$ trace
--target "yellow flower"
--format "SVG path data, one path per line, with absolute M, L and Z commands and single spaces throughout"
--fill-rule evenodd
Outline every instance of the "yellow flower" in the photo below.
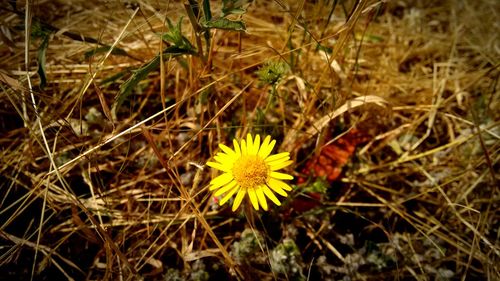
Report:
M 236 139 L 233 140 L 234 150 L 223 144 L 218 144 L 222 152 L 218 152 L 214 158 L 216 162 L 207 162 L 207 166 L 223 171 L 223 174 L 213 179 L 210 183 L 210 190 L 215 191 L 214 196 L 218 196 L 225 194 L 219 203 L 222 205 L 228 201 L 235 193 L 236 195 L 232 208 L 234 212 L 239 206 L 247 193 L 251 203 L 257 211 L 260 205 L 264 210 L 268 210 L 267 198 L 280 207 L 280 200 L 275 196 L 274 192 L 282 196 L 287 197 L 286 191 L 291 191 L 292 189 L 289 185 L 281 180 L 291 180 L 294 176 L 276 171 L 294 163 L 290 159 L 290 153 L 286 152 L 270 155 L 271 152 L 276 143 L 276 139 L 271 141 L 271 137 L 267 136 L 260 144 L 260 135 L 257 134 L 254 140 L 249 133 L 246 139 L 242 139 L 239 143 Z

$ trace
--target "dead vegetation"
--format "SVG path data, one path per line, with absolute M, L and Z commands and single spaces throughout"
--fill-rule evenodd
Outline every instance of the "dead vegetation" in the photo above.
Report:
M 203 4 L 151 1 L 39 1 L 11 1 L 0 10 L 0 148 L 0 280 L 43 280 L 255 280 L 498 280 L 500 254 L 498 173 L 500 141 L 499 112 L 500 4 L 496 1 L 344 1 L 210 1 L 211 18 Z M 233 214 L 229 204 L 220 207 L 208 191 L 208 182 L 218 174 L 203 165 L 218 151 L 217 143 L 228 143 L 249 133 L 269 134 L 280 141 L 279 151 L 290 151 L 296 164 L 287 170 L 298 180 L 283 205 L 264 213 L 243 208 Z

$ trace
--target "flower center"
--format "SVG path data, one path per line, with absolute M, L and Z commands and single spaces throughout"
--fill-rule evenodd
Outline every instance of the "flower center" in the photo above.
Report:
M 269 167 L 261 157 L 254 155 L 242 155 L 239 159 L 235 161 L 233 166 L 232 171 L 234 178 L 237 182 L 242 188 L 254 188 L 263 184 L 265 184 L 268 177 L 269 171 Z

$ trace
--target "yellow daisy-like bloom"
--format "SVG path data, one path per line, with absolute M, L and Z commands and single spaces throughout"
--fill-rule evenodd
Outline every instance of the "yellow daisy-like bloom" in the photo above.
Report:
M 223 205 L 236 193 L 236 196 L 232 208 L 234 212 L 239 206 L 247 193 L 251 203 L 257 211 L 260 205 L 264 210 L 268 210 L 267 198 L 280 207 L 281 201 L 275 196 L 274 192 L 282 196 L 287 197 L 286 191 L 291 191 L 292 189 L 289 185 L 281 180 L 291 180 L 294 176 L 276 171 L 294 163 L 290 159 L 289 151 L 271 155 L 272 150 L 276 144 L 276 140 L 271 141 L 271 137 L 267 136 L 261 144 L 260 139 L 260 135 L 257 134 L 254 140 L 249 133 L 246 139 L 242 139 L 239 143 L 236 139 L 233 140 L 234 150 L 223 144 L 218 144 L 222 152 L 218 152 L 214 158 L 216 162 L 207 162 L 208 166 L 225 172 L 211 181 L 209 189 L 215 191 L 214 196 L 218 196 L 225 194 L 218 204 Z

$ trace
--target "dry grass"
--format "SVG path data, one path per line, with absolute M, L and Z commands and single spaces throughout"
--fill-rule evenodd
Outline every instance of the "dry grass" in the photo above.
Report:
M 496 280 L 500 279 L 499 207 L 498 176 L 500 140 L 499 112 L 500 4 L 494 0 L 420 1 L 328 1 L 257 1 L 250 4 L 245 14 L 228 17 L 245 21 L 247 32 L 212 29 L 208 48 L 204 37 L 195 31 L 183 4 L 144 0 L 124 4 L 117 1 L 41 1 L 26 6 L 19 1 L 1 8 L 0 77 L 0 280 L 43 280 L 65 279 L 82 280 L 223 280 L 227 279 L 300 280 Z M 296 187 L 282 205 L 267 212 L 231 211 L 229 206 L 218 206 L 208 190 L 208 182 L 217 174 L 203 165 L 217 150 L 217 144 L 251 133 L 270 134 L 280 142 L 280 151 L 290 151 L 297 164 L 287 171 L 300 179 L 305 163 L 321 153 L 322 148 L 353 129 L 363 137 L 339 179 L 326 185 L 312 176 Z M 174 24 L 183 17 L 182 32 L 195 47 L 202 46 L 202 52 L 174 57 L 163 56 L 157 66 L 127 96 L 119 95 L 133 73 L 170 45 L 159 37 L 169 30 L 166 17 Z M 257 70 L 280 61 L 287 63 L 275 84 L 260 82 Z M 122 53 L 105 50 L 87 58 L 86 53 L 104 45 L 119 48 Z M 46 87 L 37 70 L 40 63 L 46 67 Z M 221 3 L 212 0 L 212 15 L 219 16 Z M 47 46 L 44 65 L 40 54 L 45 38 Z M 308 203 L 304 211 L 296 207 Z

